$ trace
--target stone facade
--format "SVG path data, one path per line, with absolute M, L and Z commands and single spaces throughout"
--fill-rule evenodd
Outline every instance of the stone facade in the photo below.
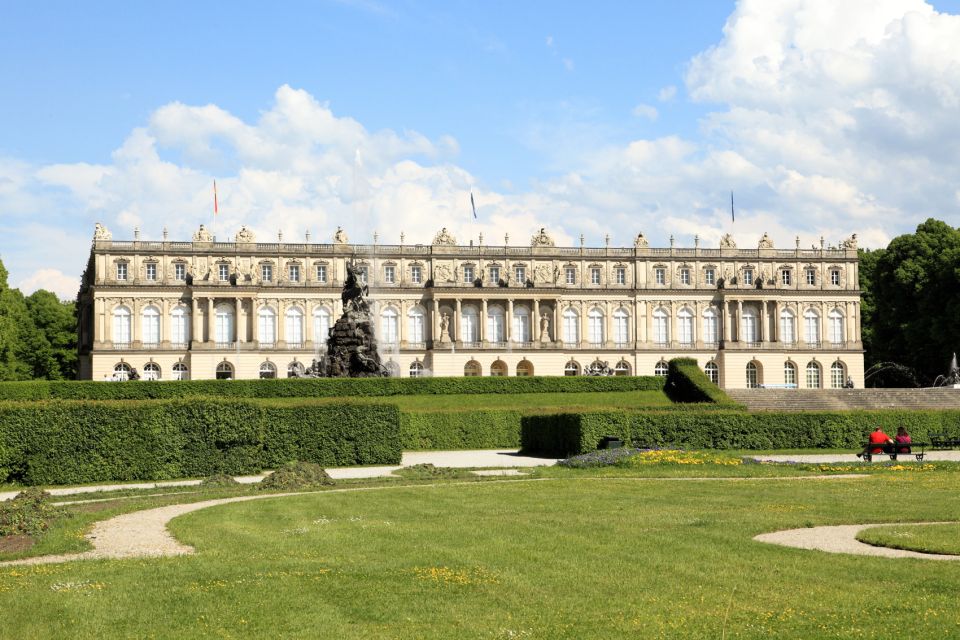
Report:
M 846 240 L 839 248 L 777 249 L 766 235 L 751 249 L 738 248 L 729 236 L 716 248 L 651 248 L 642 233 L 630 248 L 557 247 L 544 228 L 531 239 L 530 246 L 463 246 L 442 229 L 430 245 L 351 245 L 341 230 L 326 244 L 263 243 L 243 228 L 234 242 L 215 242 L 205 228 L 197 231 L 192 242 L 117 241 L 99 225 L 80 293 L 80 377 L 101 381 L 134 366 L 147 379 L 284 376 L 326 351 L 326 332 L 343 313 L 340 297 L 348 261 L 354 259 L 366 273 L 382 362 L 397 375 L 559 375 L 579 373 L 599 359 L 622 373 L 648 375 L 662 370 L 670 357 L 692 357 L 724 387 L 787 385 L 832 387 L 849 378 L 862 387 L 863 370 L 856 237 Z

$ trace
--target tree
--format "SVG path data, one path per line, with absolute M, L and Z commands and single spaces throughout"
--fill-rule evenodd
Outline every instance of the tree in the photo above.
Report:
M 77 335 L 76 331 L 75 302 L 61 302 L 54 293 L 40 289 L 26 298 L 26 303 L 33 321 L 39 331 L 43 336 L 49 348 L 49 356 L 53 358 L 37 364 L 40 368 L 35 370 L 35 376 L 51 379 L 72 379 L 76 377 L 77 361 Z
M 37 333 L 22 295 L 18 289 L 12 289 L 8 286 L 7 279 L 8 273 L 0 261 L 0 380 L 23 380 L 32 378 L 32 367 L 25 357 L 33 349 L 43 347 L 36 342 Z

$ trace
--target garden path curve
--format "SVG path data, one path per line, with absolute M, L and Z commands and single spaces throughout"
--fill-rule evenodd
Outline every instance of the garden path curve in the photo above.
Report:
M 913 558 L 954 561 L 960 560 L 960 556 L 919 552 L 869 545 L 856 539 L 857 534 L 866 529 L 887 526 L 919 526 L 939 524 L 952 524 L 943 522 L 925 522 L 923 523 L 886 523 L 811 527 L 787 530 L 763 534 L 753 537 L 757 541 L 784 546 L 810 550 L 816 550 L 832 553 L 840 553 L 891 558 Z

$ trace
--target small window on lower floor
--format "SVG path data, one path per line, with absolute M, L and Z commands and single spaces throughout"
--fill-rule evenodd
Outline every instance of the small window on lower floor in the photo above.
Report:
M 564 369 L 564 376 L 576 376 L 580 374 L 580 368 L 577 362 L 571 360 L 571 361 L 567 363 Z
M 424 373 L 424 367 L 422 363 L 416 361 L 410 364 L 409 371 L 409 377 L 423 377 Z
M 704 371 L 710 381 L 719 386 L 719 368 L 716 363 L 711 361 L 705 365 Z
M 185 380 L 189 379 L 188 372 L 188 368 L 183 362 L 179 362 L 173 365 L 173 380 Z
M 232 380 L 234 377 L 234 373 L 233 366 L 228 362 L 222 362 L 217 365 L 216 370 L 216 379 L 221 380 Z
M 659 361 L 655 366 L 654 375 L 662 377 L 667 377 L 669 370 L 668 364 L 663 361 Z
M 471 359 L 464 367 L 464 377 L 478 377 L 482 375 L 482 368 L 479 362 Z
M 273 363 L 269 362 L 265 362 L 260 365 L 259 372 L 259 378 L 264 379 L 271 379 L 276 378 L 276 367 Z

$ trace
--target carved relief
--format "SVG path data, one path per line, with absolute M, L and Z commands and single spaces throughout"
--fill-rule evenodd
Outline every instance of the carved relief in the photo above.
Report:
M 765 231 L 758 244 L 758 249 L 773 249 L 774 245 L 772 240 Z
M 849 250 L 856 250 L 858 247 L 857 234 L 855 233 L 846 239 L 841 242 L 841 248 Z
M 725 249 L 733 249 L 737 246 L 735 241 L 733 237 L 730 233 L 726 233 L 721 237 L 720 244 L 720 248 Z
M 547 284 L 552 282 L 554 277 L 554 272 L 548 264 L 539 264 L 534 269 L 534 274 L 535 282 L 539 284 Z
M 192 239 L 195 242 L 212 242 L 212 234 L 207 230 L 203 224 L 201 224 L 198 230 L 193 234 Z
M 546 233 L 545 228 L 541 228 L 538 233 L 531 237 L 531 247 L 551 247 L 555 246 L 554 240 Z
M 637 248 L 646 248 L 649 246 L 649 242 L 641 231 L 637 236 L 633 245 Z
M 450 264 L 444 263 L 438 263 L 433 269 L 434 278 L 435 282 L 450 282 L 453 278 L 453 270 Z
M 255 237 L 252 231 L 248 229 L 244 224 L 237 233 L 234 240 L 238 243 L 255 243 Z
M 98 221 L 95 225 L 94 240 L 112 240 L 112 233 L 103 225 Z
M 457 243 L 455 237 L 448 231 L 446 227 L 443 227 L 435 236 L 432 243 L 435 246 L 455 246 Z
M 340 226 L 338 226 L 334 234 L 333 239 L 333 243 L 336 245 L 343 245 L 348 244 L 349 240 L 346 234 Z

